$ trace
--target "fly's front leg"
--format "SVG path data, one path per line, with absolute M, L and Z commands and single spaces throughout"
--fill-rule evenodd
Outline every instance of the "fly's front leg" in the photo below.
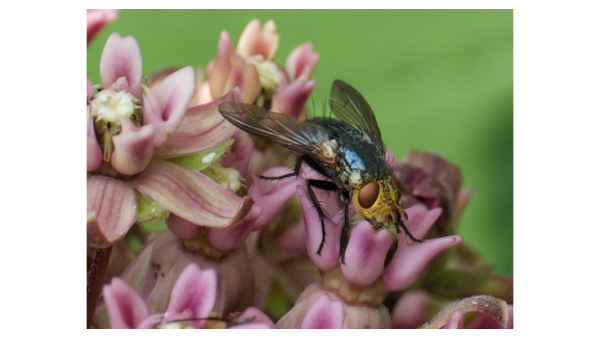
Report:
M 415 242 L 421 243 L 425 242 L 422 240 L 416 239 L 409 231 L 407 227 L 404 222 L 400 216 L 401 215 L 395 215 L 397 216 L 396 227 L 399 234 L 400 232 L 399 228 L 398 230 L 398 225 L 400 225 L 409 238 Z
M 316 196 L 312 188 L 313 187 L 326 191 L 338 191 L 337 186 L 333 183 L 328 181 L 312 180 L 306 180 L 306 185 L 309 195 L 318 214 L 321 223 L 322 233 L 322 239 L 318 249 L 317 253 L 320 257 L 325 240 L 326 233 L 325 230 L 325 219 L 326 217 Z
M 349 208 L 350 197 L 348 192 L 343 192 L 340 197 L 344 205 L 344 225 L 342 229 L 340 241 L 340 256 L 341 264 L 345 264 L 345 253 L 347 246 L 349 242 L 350 234 Z

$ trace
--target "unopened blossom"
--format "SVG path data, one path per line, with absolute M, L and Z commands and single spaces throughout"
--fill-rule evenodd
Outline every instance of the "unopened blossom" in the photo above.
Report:
M 488 295 L 476 295 L 455 302 L 447 306 L 428 322 L 418 328 L 425 329 L 502 329 L 513 329 L 513 305 L 508 305 L 504 300 L 498 299 Z M 465 320 L 464 315 L 467 313 L 476 313 L 476 316 L 469 320 L 465 326 Z
M 199 171 L 196 165 L 208 166 L 219 159 L 228 147 L 224 143 L 230 139 L 237 130 L 223 119 L 217 109 L 218 104 L 225 101 L 242 101 L 239 92 L 234 91 L 212 103 L 187 109 L 195 87 L 193 67 L 185 67 L 169 75 L 152 91 L 143 84 L 141 51 L 137 42 L 132 36 L 122 37 L 114 32 L 108 39 L 102 54 L 100 65 L 102 85 L 98 94 L 93 95 L 93 89 L 88 80 L 88 130 L 87 134 L 88 166 L 87 192 L 88 196 L 88 245 L 94 247 L 107 247 L 124 236 L 135 221 L 164 220 L 170 213 L 197 224 L 225 228 L 241 221 L 251 208 L 252 200 L 222 186 Z M 221 145 L 221 152 L 218 157 L 214 149 Z
M 113 21 L 117 18 L 119 9 L 87 9 L 87 44 L 89 45 L 93 39 L 102 28 Z
M 196 264 L 192 263 L 185 267 L 177 278 L 171 291 L 166 312 L 149 315 L 150 311 L 146 303 L 138 293 L 119 277 L 114 277 L 109 285 L 105 285 L 103 293 L 111 328 L 115 329 L 138 328 L 206 328 L 213 320 L 198 320 L 204 318 L 212 317 L 217 295 L 217 275 L 214 269 L 200 269 Z M 247 319 L 248 324 L 233 326 L 235 328 L 270 328 L 274 327 L 273 323 L 266 315 L 256 308 L 249 308 L 236 318 L 238 322 L 242 319 Z
M 217 57 L 208 70 L 208 81 L 199 88 L 198 98 L 199 102 L 206 102 L 223 95 L 237 85 L 244 95 L 244 103 L 253 103 L 269 110 L 288 114 L 297 117 L 303 110 L 306 100 L 316 85 L 316 81 L 310 79 L 319 56 L 313 49 L 312 43 L 308 42 L 297 47 L 287 58 L 285 67 L 277 65 L 274 61 L 279 43 L 279 35 L 273 21 L 269 21 L 261 28 L 259 20 L 254 18 L 245 28 L 238 43 L 237 50 L 234 50 L 228 31 L 223 31 L 219 40 Z

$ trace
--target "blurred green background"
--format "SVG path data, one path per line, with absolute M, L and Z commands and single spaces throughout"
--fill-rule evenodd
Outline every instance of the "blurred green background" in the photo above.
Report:
M 479 250 L 487 261 L 496 263 L 495 273 L 513 275 L 513 10 L 122 10 L 117 19 L 100 32 L 89 46 L 87 57 L 87 74 L 94 83 L 100 83 L 99 62 L 104 43 L 111 32 L 135 36 L 142 50 L 145 76 L 165 66 L 203 66 L 216 57 L 218 39 L 221 30 L 228 30 L 235 46 L 243 29 L 252 18 L 259 18 L 262 24 L 271 18 L 275 21 L 280 35 L 280 44 L 276 63 L 284 65 L 288 54 L 301 43 L 311 40 L 320 57 L 313 75 L 318 84 L 313 94 L 317 108 L 326 100 L 333 80 L 342 79 L 359 90 L 374 110 L 385 142 L 400 159 L 409 149 L 430 151 L 442 155 L 462 168 L 465 186 L 475 187 L 475 193 L 461 220 L 459 234 L 464 235 L 464 242 Z

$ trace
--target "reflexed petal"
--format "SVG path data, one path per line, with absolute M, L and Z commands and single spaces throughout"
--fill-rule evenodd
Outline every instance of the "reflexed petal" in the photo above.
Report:
M 168 308 L 162 323 L 163 325 L 174 320 L 190 318 L 204 318 L 208 316 L 214 307 L 217 293 L 217 275 L 214 269 L 206 269 L 203 271 L 194 263 L 190 263 L 183 271 L 175 283 L 172 290 Z M 192 321 L 187 324 L 199 329 L 203 327 L 205 321 Z
M 222 117 L 218 110 L 218 105 L 223 102 L 241 102 L 242 98 L 238 90 L 234 89 L 226 95 L 207 104 L 188 109 L 176 132 L 163 146 L 154 152 L 154 159 L 161 159 L 177 157 L 196 153 L 213 148 L 231 138 L 238 129 Z
M 248 307 L 237 319 L 242 319 L 255 317 L 251 323 L 247 324 L 233 326 L 229 328 L 263 328 L 274 329 L 276 328 L 274 322 L 264 313 L 256 307 Z M 266 327 L 251 327 L 248 325 L 263 325 Z
M 311 78 L 315 66 L 320 54 L 313 51 L 313 44 L 310 42 L 306 42 L 295 49 L 290 53 L 286 61 L 286 69 L 291 80 L 295 80 L 297 79 L 307 81 Z
M 87 101 L 90 101 L 92 97 L 94 90 L 95 90 L 101 85 L 93 85 L 88 76 L 87 79 Z
M 422 239 L 427 233 L 432 226 L 442 213 L 442 208 L 435 208 L 427 211 L 427 207 L 422 204 L 416 204 L 405 210 L 408 216 L 408 220 L 406 222 L 407 227 L 413 236 L 418 239 Z
M 246 26 L 240 37 L 237 47 L 237 53 L 244 57 L 250 57 L 256 55 L 262 55 L 266 61 L 271 61 L 275 58 L 279 43 L 279 35 L 275 23 L 271 20 L 267 21 L 261 30 L 259 19 L 254 19 Z
M 164 161 L 160 161 L 151 164 L 141 173 L 133 178 L 134 188 L 154 200 L 157 204 L 182 218 L 199 225 L 222 228 L 232 225 L 242 219 L 250 210 L 252 203 L 252 199 L 239 197 L 232 191 L 224 188 L 202 173 Z
M 200 226 L 192 223 L 172 213 L 167 217 L 166 224 L 169 230 L 180 239 L 190 239 L 197 235 L 200 230 Z
M 426 321 L 426 309 L 427 293 L 423 291 L 414 291 L 403 294 L 394 307 L 392 314 L 392 329 L 415 329 Z
M 88 122 L 87 129 L 87 171 L 92 171 L 98 168 L 102 164 L 103 160 L 103 152 L 97 140 L 95 133 L 94 123 L 90 113 L 90 108 L 88 104 L 87 109 L 87 118 Z
M 141 88 L 140 84 L 142 73 L 142 57 L 140 49 L 136 39 L 132 36 L 123 37 L 114 31 L 109 37 L 102 52 L 100 63 L 100 74 L 102 81 L 103 88 L 108 88 L 120 78 L 125 77 L 130 88 L 128 91 L 139 99 L 141 99 Z
M 87 9 L 87 42 L 88 46 L 93 39 L 101 29 L 108 24 L 116 19 L 118 14 L 119 9 Z
M 296 186 L 304 184 L 304 180 L 292 177 L 279 180 L 266 180 L 255 177 L 253 183 L 248 191 L 248 195 L 254 200 L 255 204 L 262 208 L 262 213 L 254 225 L 253 230 L 257 230 L 261 228 L 271 221 L 273 217 L 277 214 L 283 206 L 296 192 Z M 275 167 L 263 172 L 262 176 L 275 177 L 290 173 L 290 168 L 286 167 Z
M 111 164 L 115 170 L 124 175 L 134 175 L 144 170 L 151 160 L 153 151 L 155 130 L 154 126 L 150 125 L 145 125 L 141 127 L 137 127 L 127 118 L 120 119 L 122 127 L 122 131 L 119 135 L 113 136 L 114 150 L 111 160 Z
M 284 113 L 291 116 L 298 117 L 304 109 L 304 105 L 307 99 L 310 95 L 316 84 L 316 80 L 305 81 L 301 80 L 297 80 L 278 90 L 273 96 L 271 110 L 274 111 Z
M 331 300 L 328 294 L 323 294 L 313 303 L 307 311 L 300 325 L 300 329 L 341 329 L 344 322 L 344 303 L 340 300 Z
M 508 305 L 508 319 L 505 327 L 503 327 L 501 323 L 492 316 L 485 313 L 479 313 L 466 325 L 465 329 L 513 329 L 513 305 Z
M 303 186 L 297 186 L 297 191 L 299 196 L 305 223 L 306 235 L 306 244 L 309 256 L 312 262 L 321 270 L 326 271 L 336 267 L 340 248 L 340 239 L 341 233 L 338 226 L 331 220 L 326 220 L 325 223 L 326 232 L 325 243 L 322 250 L 321 255 L 317 255 L 317 251 L 321 242 L 322 236 L 321 222 L 313 204 L 309 197 L 308 192 Z
M 459 311 L 458 311 L 453 314 L 451 318 L 448 322 L 443 328 L 444 329 L 463 329 L 464 327 L 464 318 L 463 314 Z
M 295 223 L 287 228 L 282 234 L 279 238 L 279 246 L 285 251 L 293 256 L 297 257 L 301 257 L 308 258 L 306 246 L 306 242 L 305 223 L 303 217 L 300 217 Z
M 218 45 L 217 57 L 213 65 L 209 68 L 208 75 L 208 83 L 210 87 L 210 96 L 213 98 L 220 98 L 225 92 L 225 85 L 231 71 L 231 67 L 230 56 L 235 53 L 232 46 L 230 37 L 227 31 L 223 30 L 221 33 Z
M 384 268 L 384 262 L 388 251 L 393 241 L 392 235 L 387 229 L 383 229 L 376 232 L 371 224 L 367 221 L 362 221 L 353 228 L 345 255 L 345 264 L 340 265 L 345 278 L 350 282 L 359 286 L 367 286 L 373 283 L 382 275 Z
M 94 213 L 96 217 L 96 222 L 88 223 L 88 245 L 93 246 L 99 245 L 104 247 L 107 242 L 112 243 L 124 237 L 128 230 L 134 223 L 137 211 L 135 195 L 134 191 L 128 183 L 105 176 L 90 176 L 87 180 L 87 214 Z
M 509 321 L 509 307 L 506 302 L 488 295 L 478 295 L 462 299 L 449 305 L 441 311 L 432 319 L 420 327 L 426 329 L 437 329 L 448 326 L 448 328 L 460 328 L 460 324 L 457 325 L 459 315 L 455 313 L 459 313 L 461 318 L 465 313 L 472 312 L 476 312 L 486 314 L 495 320 L 501 327 L 506 328 Z
M 150 102 L 154 105 L 150 108 L 145 101 L 144 122 L 147 126 L 149 124 L 156 127 L 156 131 L 154 145 L 155 149 L 163 146 L 166 141 L 175 131 L 181 123 L 189 103 L 194 92 L 195 86 L 194 71 L 193 67 L 189 66 L 181 69 L 171 74 L 161 81 L 153 92 L 146 92 L 145 98 L 151 95 L 155 98 Z
M 138 293 L 122 279 L 117 277 L 113 277 L 110 284 L 103 287 L 103 296 L 108 312 L 112 329 L 132 329 L 137 328 L 143 321 L 149 317 L 149 312 L 146 303 Z
M 209 240 L 212 245 L 221 250 L 226 251 L 232 250 L 243 244 L 253 229 L 253 226 L 258 218 L 262 211 L 261 207 L 255 204 L 243 220 L 233 226 L 223 229 L 217 229 L 209 228 L 207 235 Z
M 241 130 L 237 130 L 233 135 L 234 140 L 235 140 L 230 152 L 222 158 L 221 163 L 224 167 L 236 169 L 244 179 L 247 179 L 249 163 L 250 163 L 251 156 L 254 150 L 254 143 L 251 137 L 245 132 Z
M 393 291 L 399 291 L 407 288 L 413 284 L 421 275 L 432 261 L 436 257 L 442 252 L 463 240 L 461 236 L 450 236 L 432 239 L 421 243 L 407 243 L 407 236 L 399 236 L 399 245 L 397 250 L 387 268 L 382 280 L 383 286 L 387 289 Z

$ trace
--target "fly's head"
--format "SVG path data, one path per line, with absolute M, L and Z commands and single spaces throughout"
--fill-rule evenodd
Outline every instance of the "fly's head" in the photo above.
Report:
M 399 183 L 395 178 L 391 177 L 372 181 L 355 190 L 353 196 L 353 204 L 357 213 L 361 214 L 375 226 L 378 228 L 385 223 L 396 223 L 403 213 L 402 207 L 400 206 L 401 190 Z

